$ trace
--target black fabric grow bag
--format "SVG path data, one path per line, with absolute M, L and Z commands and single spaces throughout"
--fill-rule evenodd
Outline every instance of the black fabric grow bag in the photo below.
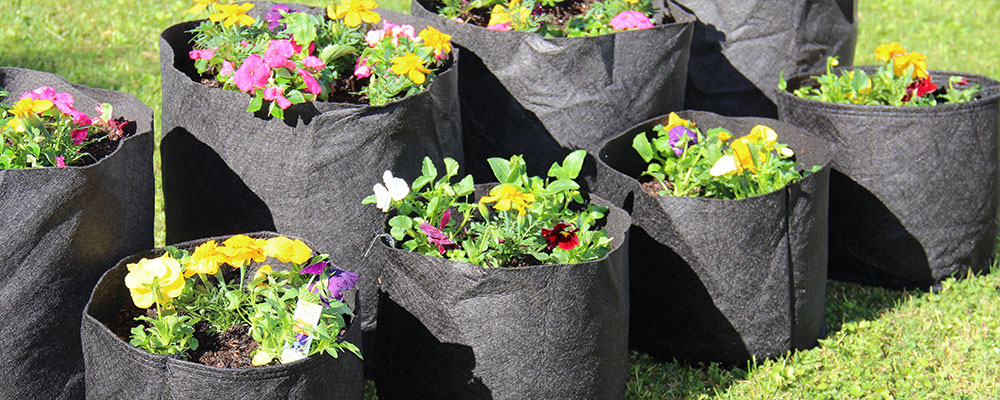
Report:
M 627 229 L 631 220 L 623 210 L 611 207 L 605 228 L 613 239 L 611 252 L 603 259 L 577 264 L 485 269 L 475 265 L 427 256 L 379 244 L 371 253 L 383 266 L 380 292 L 376 384 L 380 399 L 539 399 L 624 398 L 628 364 L 627 338 L 628 322 Z M 608 204 L 593 197 L 597 204 Z
M 832 278 L 896 287 L 926 287 L 950 276 L 986 270 L 996 242 L 999 180 L 997 155 L 1000 150 L 1000 82 L 982 76 L 930 70 L 933 81 L 945 86 L 950 75 L 966 76 L 970 83 L 983 85 L 985 92 L 972 102 L 923 107 L 861 106 L 802 99 L 786 92 L 780 93 L 778 105 L 782 120 L 798 125 L 814 136 L 830 141 L 837 146 L 831 179 L 830 274 Z M 788 91 L 813 82 L 807 75 L 789 80 Z
M 710 111 L 724 115 L 778 118 L 775 102 L 779 72 L 784 68 L 786 77 L 824 69 L 827 56 L 839 56 L 839 64 L 845 66 L 852 65 L 857 37 L 857 0 L 675 0 L 696 15 L 698 20 L 695 26 L 691 47 L 685 108 Z
M 630 318 L 630 346 L 662 359 L 680 358 L 695 361 L 717 361 L 735 364 L 751 359 L 779 356 L 790 350 L 813 346 L 823 330 L 827 257 L 827 223 L 830 145 L 788 124 L 769 119 L 725 117 L 710 113 L 686 111 L 678 114 L 695 122 L 703 131 L 719 126 L 729 129 L 736 137 L 748 134 L 756 123 L 773 127 L 780 143 L 787 143 L 797 154 L 797 160 L 808 166 L 824 164 L 824 168 L 783 189 L 759 196 L 737 200 L 699 198 L 653 197 L 644 191 L 636 178 L 647 166 L 631 146 L 633 137 L 640 132 L 651 132 L 654 125 L 667 123 L 667 117 L 650 120 L 607 142 L 599 154 L 598 194 L 606 193 L 632 213 L 633 221 L 629 242 Z
M 87 399 L 282 399 L 361 399 L 363 394 L 363 362 L 353 354 L 343 352 L 336 359 L 325 354 L 317 355 L 292 363 L 250 368 L 220 368 L 149 353 L 131 345 L 105 326 L 125 304 L 131 305 L 132 301 L 124 282 L 128 264 L 137 262 L 142 258 L 155 258 L 163 255 L 164 249 L 153 249 L 126 257 L 105 273 L 95 287 L 83 313 L 82 327 L 80 331 L 86 364 Z M 360 347 L 360 325 L 349 320 L 343 339 Z M 179 243 L 176 247 L 192 251 L 198 245 L 208 240 L 224 241 L 227 236 Z M 357 305 L 357 290 L 345 292 L 345 301 L 355 310 Z M 259 238 L 270 238 L 278 235 L 268 232 L 258 232 L 248 236 Z M 247 267 L 249 277 L 264 263 L 253 263 Z M 269 259 L 267 263 L 276 268 L 288 268 L 288 265 Z
M 83 396 L 83 360 L 79 337 L 80 314 L 92 286 L 108 266 L 122 257 L 153 245 L 152 110 L 131 94 L 76 85 L 55 74 L 16 68 L 0 67 L 0 87 L 11 93 L 3 102 L 11 104 L 23 93 L 45 85 L 70 94 L 75 100 L 74 108 L 91 115 L 95 114 L 94 107 L 102 103 L 112 103 L 115 115 L 136 121 L 136 135 L 122 141 L 114 152 L 94 164 L 80 167 L 0 170 L 0 322 L 0 335 L 4 343 L 0 351 L 0 364 L 9 366 L 0 377 L 3 399 L 45 398 L 50 399 L 79 398 Z
M 198 82 L 192 61 L 188 58 L 190 31 L 198 22 L 192 21 L 167 28 L 161 36 L 161 65 L 163 89 L 162 128 L 166 133 L 161 144 L 167 243 L 238 232 L 269 230 L 311 238 L 316 245 L 329 250 L 334 263 L 360 272 L 363 328 L 369 332 L 375 318 L 366 311 L 375 309 L 374 274 L 368 274 L 362 255 L 372 242 L 382 214 L 372 206 L 360 204 L 387 169 L 410 182 L 419 175 L 422 157 L 451 157 L 462 163 L 462 152 L 456 64 L 439 74 L 427 91 L 381 106 L 320 102 L 295 105 L 285 111 L 286 120 L 263 118 L 245 112 L 250 96 L 239 92 L 208 87 Z M 260 2 L 254 11 L 266 12 L 272 5 Z
M 596 150 L 596 146 L 608 137 L 644 120 L 682 107 L 690 43 L 694 17 L 668 2 L 670 13 L 676 21 L 645 30 L 622 32 L 595 37 L 545 39 L 538 34 L 512 31 L 498 32 L 444 18 L 428 10 L 434 7 L 432 2 L 412 1 L 411 12 L 444 32 L 451 34 L 453 41 L 475 54 L 463 53 L 459 76 L 466 166 L 479 182 L 494 179 L 486 158 L 523 154 L 529 168 L 529 175 L 544 175 L 553 162 L 560 161 L 570 152 L 577 149 Z M 652 2 L 663 10 L 663 0 Z

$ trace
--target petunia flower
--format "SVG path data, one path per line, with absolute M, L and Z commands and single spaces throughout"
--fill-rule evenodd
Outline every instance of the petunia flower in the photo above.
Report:
M 262 57 L 265 64 L 271 68 L 295 68 L 295 64 L 289 60 L 290 57 L 296 53 L 296 52 L 290 41 L 282 39 L 284 40 L 271 40 Z
M 518 210 L 519 216 L 523 216 L 526 212 L 528 204 L 536 201 L 535 196 L 530 193 L 521 193 L 518 188 L 509 184 L 502 184 L 490 190 L 490 195 L 481 198 L 479 203 L 489 203 L 496 202 L 494 208 L 501 211 L 508 211 L 512 206 Z
M 680 157 L 683 153 L 687 145 L 692 145 L 697 144 L 697 136 L 694 132 L 682 125 L 676 125 L 668 133 L 669 137 L 668 142 L 676 156 Z
M 644 13 L 637 11 L 623 11 L 611 19 L 610 24 L 613 29 L 618 30 L 635 30 L 646 29 L 654 27 L 652 22 Z
M 427 29 L 422 30 L 419 35 L 423 40 L 426 45 L 434 49 L 435 59 L 440 60 L 453 50 L 450 43 L 451 35 L 446 34 L 428 25 Z
M 371 9 L 377 8 L 377 4 L 372 0 L 344 0 L 342 4 L 337 5 L 335 9 L 332 5 L 327 7 L 327 13 L 329 18 L 335 20 L 343 19 L 346 25 L 353 28 L 359 26 L 362 21 L 369 24 L 374 24 L 380 21 L 380 16 Z
M 228 5 L 216 4 L 215 6 L 219 13 L 209 15 L 209 21 L 216 23 L 223 21 L 223 25 L 228 28 L 237 23 L 237 22 L 245 26 L 249 26 L 254 24 L 256 20 L 252 17 L 245 14 L 254 7 L 254 3 L 245 3 L 241 4 L 234 4 Z
M 411 81 L 418 85 L 423 84 L 426 78 L 425 74 L 430 73 L 429 69 L 423 66 L 423 60 L 419 57 L 411 52 L 407 51 L 406 55 L 395 57 L 392 61 L 393 64 L 391 68 L 394 73 L 401 76 L 403 75 L 407 75 Z
M 402 201 L 409 193 L 409 187 L 405 180 L 393 176 L 391 172 L 387 170 L 383 173 L 383 181 L 386 185 L 376 183 L 373 187 L 376 197 L 376 206 L 384 212 L 388 212 L 390 206 L 392 201 Z
M 215 275 L 219 270 L 219 266 L 227 262 L 226 255 L 220 252 L 215 240 L 209 240 L 195 248 L 194 253 L 185 261 L 186 267 L 184 273 L 185 278 L 198 274 Z
M 56 166 L 59 167 L 66 167 L 65 161 L 65 157 L 61 155 L 56 157 Z
M 298 73 L 305 83 L 308 91 L 313 94 L 317 94 L 317 95 L 321 93 L 321 87 L 316 79 L 307 71 L 301 68 L 296 68 L 296 72 Z
M 547 249 L 552 250 L 557 247 L 564 250 L 571 250 L 580 244 L 576 233 L 580 228 L 568 229 L 571 225 L 562 222 L 558 223 L 551 229 L 542 228 L 542 235 L 548 241 Z
M 361 79 L 369 77 L 373 73 L 371 66 L 367 63 L 368 59 L 367 57 L 361 57 L 357 59 L 354 74 L 357 78 Z
M 248 93 L 257 88 L 264 88 L 266 85 L 271 74 L 271 69 L 259 55 L 254 54 L 247 57 L 233 75 L 233 81 L 240 90 Z

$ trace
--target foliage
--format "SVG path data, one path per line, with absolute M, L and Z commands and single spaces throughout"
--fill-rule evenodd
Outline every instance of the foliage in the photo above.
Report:
M 632 29 L 645 29 L 653 27 L 657 22 L 652 19 L 655 11 L 649 0 L 606 0 L 594 2 L 583 15 L 574 16 L 562 27 L 554 21 L 546 14 L 547 10 L 559 6 L 563 0 L 542 0 L 538 3 L 534 0 L 442 0 L 437 12 L 444 17 L 461 20 L 461 16 L 474 12 L 478 9 L 489 9 L 489 21 L 486 25 L 487 29 L 502 31 L 512 30 L 538 33 L 546 37 L 573 37 L 594 36 Z
M 785 145 L 777 143 L 777 133 L 771 128 L 761 125 L 755 126 L 748 135 L 734 139 L 730 132 L 722 128 L 713 128 L 703 134 L 692 122 L 670 113 L 667 127 L 659 124 L 654 127 L 657 137 L 650 140 L 643 131 L 633 138 L 633 147 L 648 165 L 642 175 L 654 178 L 661 185 L 660 196 L 710 197 L 724 199 L 739 199 L 768 193 L 783 187 L 802 178 L 803 173 L 795 169 L 799 165 L 791 159 L 795 154 Z M 821 166 L 816 166 L 804 173 L 816 172 Z
M 394 208 L 397 212 L 389 221 L 391 235 L 402 244 L 403 249 L 487 267 L 510 267 L 524 264 L 575 263 L 598 259 L 608 253 L 611 240 L 604 229 L 598 228 L 598 222 L 604 218 L 608 208 L 585 203 L 576 181 L 586 153 L 579 149 L 566 157 L 562 164 L 554 163 L 548 172 L 548 179 L 527 176 L 525 163 L 519 155 L 509 159 L 493 158 L 488 160 L 499 183 L 476 202 L 463 201 L 475 191 L 472 175 L 453 183 L 460 165 L 451 158 L 444 158 L 445 172 L 439 179 L 437 169 L 429 158 L 424 158 L 421 176 L 414 180 L 412 191 L 386 170 L 385 185 L 377 184 L 373 195 L 364 200 L 365 205 L 374 203 L 386 213 Z M 486 206 L 493 202 L 492 211 Z

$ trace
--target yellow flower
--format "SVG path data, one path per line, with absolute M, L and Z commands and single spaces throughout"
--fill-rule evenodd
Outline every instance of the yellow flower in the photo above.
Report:
M 269 275 L 273 272 L 272 266 L 265 264 L 256 271 L 252 280 L 256 280 L 262 278 L 264 278 Z M 266 280 L 258 284 L 257 286 L 267 286 Z
M 206 10 L 208 5 L 216 2 L 218 0 L 193 0 L 196 4 L 191 8 L 187 11 L 192 14 L 197 14 Z
M 149 259 L 143 258 L 137 263 L 127 264 L 128 273 L 125 277 L 125 284 L 129 291 L 135 305 L 140 308 L 150 308 L 158 299 L 164 304 L 180 295 L 184 287 L 185 281 L 182 276 L 182 268 L 178 261 L 165 254 L 159 258 Z M 154 281 L 159 293 L 154 292 Z
M 236 268 L 241 268 L 252 261 L 257 262 L 263 262 L 266 258 L 261 247 L 265 244 L 265 240 L 251 238 L 245 235 L 236 235 L 231 237 L 223 242 L 223 247 L 219 247 L 217 250 L 226 256 L 227 263 Z
M 480 199 L 479 203 L 487 203 L 496 202 L 494 208 L 501 211 L 508 211 L 512 206 L 518 210 L 519 216 L 523 216 L 529 203 L 536 202 L 535 195 L 528 193 L 521 193 L 516 186 L 508 184 L 503 184 L 492 189 L 489 196 L 485 196 Z
M 753 156 L 750 147 L 752 142 L 744 136 L 734 141 L 730 146 L 730 148 L 734 154 L 738 172 L 742 172 L 743 169 L 747 169 L 752 172 L 756 172 Z M 758 161 L 764 162 L 764 158 L 758 158 Z M 764 153 L 758 152 L 758 156 L 764 155 Z
M 184 272 L 185 278 L 190 277 L 196 274 L 202 274 L 215 275 L 218 271 L 220 265 L 227 262 L 227 256 L 220 251 L 214 240 L 210 240 L 196 247 L 196 248 L 191 256 L 186 261 L 187 266 Z
M 716 177 L 728 174 L 739 173 L 741 170 L 735 159 L 729 155 L 724 155 L 714 164 L 710 170 L 710 175 Z
M 238 22 L 245 26 L 249 26 L 255 23 L 255 19 L 247 15 L 245 13 L 254 7 L 254 3 L 244 3 L 242 4 L 236 4 L 226 5 L 216 4 L 215 7 L 221 13 L 215 14 L 211 14 L 209 17 L 210 21 L 217 23 L 224 20 L 223 25 L 228 28 Z
M 490 14 L 490 19 L 487 25 L 490 26 L 506 23 L 512 22 L 511 17 L 503 6 L 499 5 L 495 5 Z
M 369 24 L 374 24 L 380 22 L 380 16 L 375 12 L 370 10 L 377 8 L 377 4 L 372 0 L 344 0 L 343 4 L 339 4 L 334 9 L 332 5 L 327 7 L 327 13 L 329 18 L 335 20 L 344 19 L 344 23 L 350 27 L 358 27 L 362 21 Z
M 752 128 L 751 133 L 744 137 L 753 142 L 761 144 L 764 149 L 771 149 L 776 145 L 777 137 L 777 133 L 771 128 L 767 126 L 758 124 Z
M 789 158 L 794 156 L 795 153 L 789 147 L 785 146 L 778 146 L 778 151 L 781 156 L 785 158 Z
M 8 120 L 6 126 L 19 132 L 24 132 L 29 122 L 33 117 L 37 119 L 37 115 L 51 109 L 54 105 L 53 101 L 46 100 L 37 100 L 29 98 L 24 98 L 14 104 L 10 111 L 15 116 Z
M 669 132 L 673 127 L 680 125 L 685 127 L 689 129 L 694 129 L 696 124 L 691 121 L 687 120 L 680 117 L 675 113 L 671 112 L 668 117 L 668 123 L 666 127 L 665 126 L 665 131 Z
M 312 256 L 312 251 L 305 243 L 298 239 L 292 240 L 286 237 L 281 236 L 267 239 L 262 247 L 263 252 L 265 256 L 277 258 L 279 260 L 286 263 L 303 264 L 310 260 Z
M 911 53 L 904 54 L 893 59 L 893 68 L 896 76 L 902 76 L 907 68 L 912 65 L 914 69 L 913 68 L 912 78 L 924 78 L 928 76 L 926 61 L 927 57 L 921 53 L 915 52 L 909 52 Z
M 452 49 L 450 42 L 451 36 L 435 29 L 429 25 L 426 29 L 422 30 L 419 34 L 419 37 L 423 39 L 425 45 L 434 49 L 436 55 L 440 55 L 450 53 Z
M 876 48 L 875 53 L 880 60 L 886 62 L 895 57 L 906 53 L 906 51 L 900 43 L 896 42 L 891 42 L 886 44 L 881 45 Z
M 430 70 L 423 66 L 423 60 L 411 52 L 407 51 L 406 55 L 397 57 L 393 59 L 392 71 L 398 75 L 407 75 L 417 86 L 425 82 L 425 74 L 430 72 Z
M 724 130 L 718 133 L 719 141 L 726 142 L 732 138 L 732 134 L 729 132 Z

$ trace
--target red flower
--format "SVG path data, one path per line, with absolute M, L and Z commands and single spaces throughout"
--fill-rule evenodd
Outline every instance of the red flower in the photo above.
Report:
M 927 77 L 913 82 L 906 87 L 907 93 L 902 100 L 903 102 L 907 102 L 911 100 L 913 96 L 920 97 L 933 92 L 939 87 L 932 82 L 930 77 Z
M 547 248 L 551 250 L 558 246 L 561 249 L 566 250 L 570 250 L 574 248 L 579 244 L 579 240 L 575 232 L 577 232 L 578 228 L 567 230 L 571 225 L 564 223 L 558 223 L 551 229 L 542 228 L 542 234 L 548 242 Z

